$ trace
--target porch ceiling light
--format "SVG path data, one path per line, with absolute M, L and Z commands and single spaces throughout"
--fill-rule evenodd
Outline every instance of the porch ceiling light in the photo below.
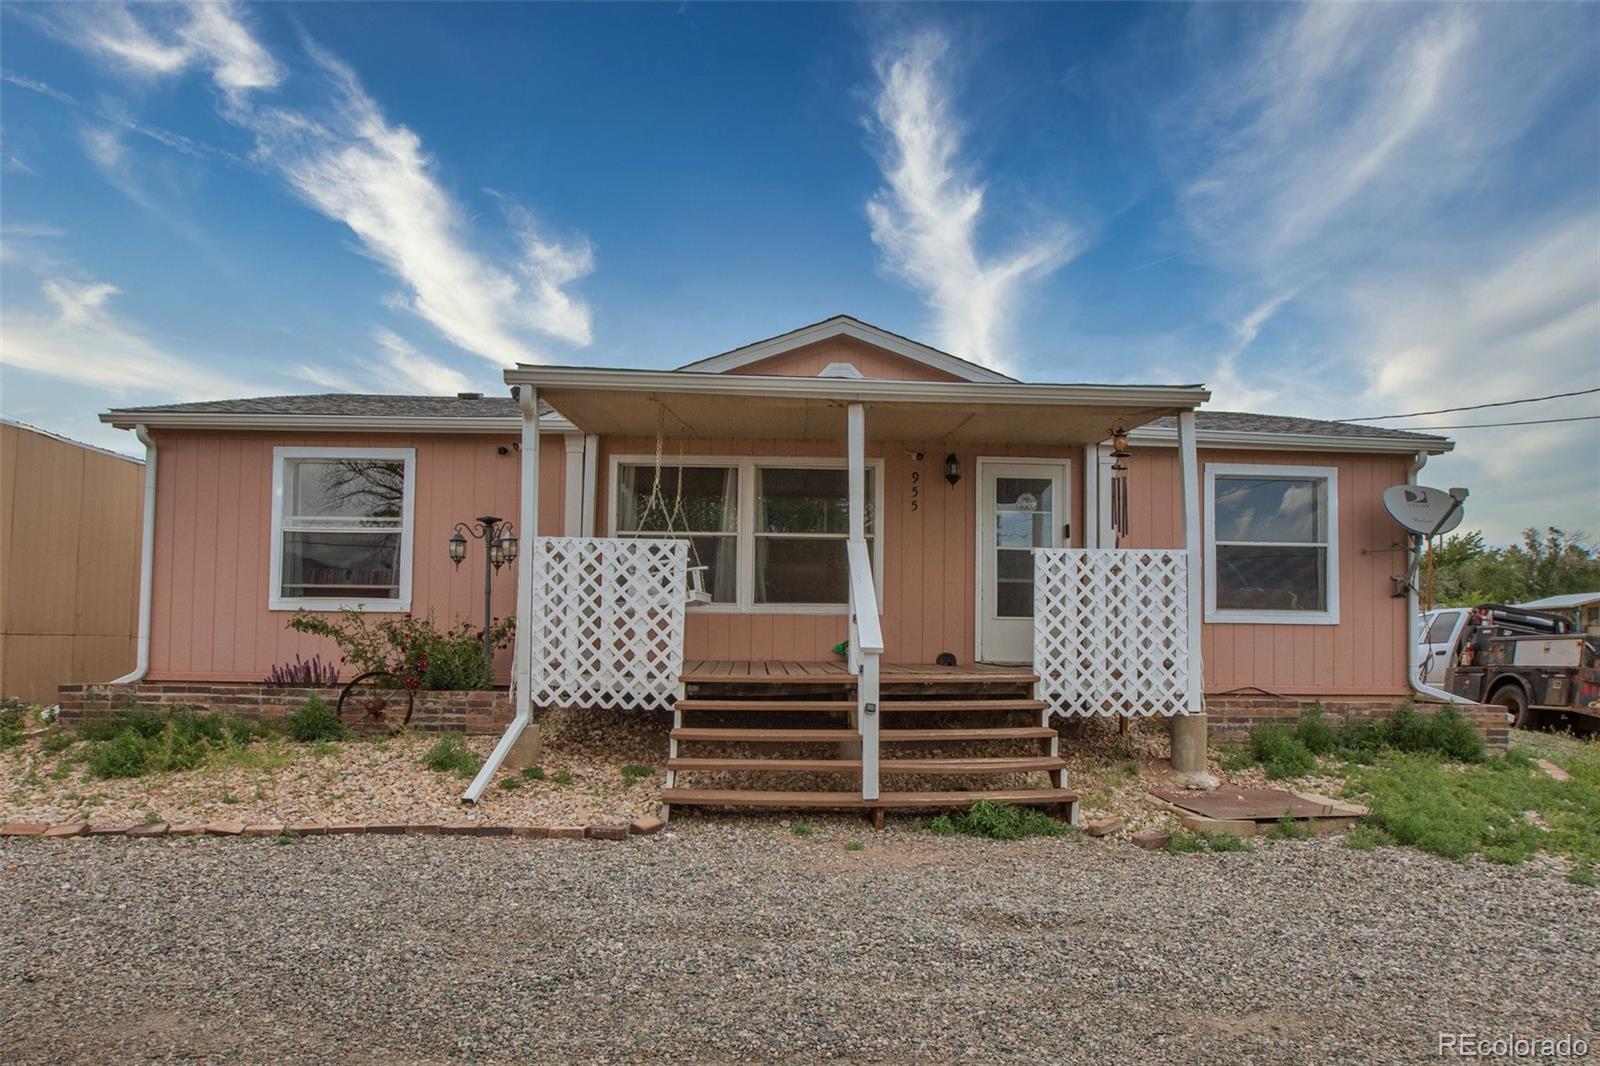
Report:
M 459 528 L 449 540 L 448 545 L 449 555 L 456 568 L 459 568 L 467 553 L 467 540 Z
M 953 488 L 961 479 L 958 457 L 955 453 L 950 453 L 945 460 L 945 479 Z

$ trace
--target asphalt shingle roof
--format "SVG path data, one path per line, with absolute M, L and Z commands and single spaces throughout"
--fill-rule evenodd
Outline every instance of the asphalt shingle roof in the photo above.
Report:
M 411 417 L 518 418 L 518 404 L 508 396 L 475 397 L 368 394 L 304 394 L 184 403 L 115 410 L 113 414 L 151 412 L 269 415 L 309 415 L 407 418 Z M 1354 438 L 1400 438 L 1434 442 L 1448 439 L 1441 436 L 1387 428 L 1306 418 L 1237 412 L 1201 410 L 1196 412 L 1197 429 L 1221 432 L 1247 432 L 1338 436 Z M 1173 428 L 1175 420 L 1167 416 L 1150 424 L 1155 427 Z M 553 414 L 552 409 L 541 401 L 541 414 Z

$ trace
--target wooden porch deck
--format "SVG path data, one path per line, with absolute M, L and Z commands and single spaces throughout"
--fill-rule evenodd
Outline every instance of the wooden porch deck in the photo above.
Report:
M 681 681 L 687 684 L 730 683 L 753 685 L 820 684 L 854 685 L 855 678 L 841 661 L 725 660 L 685 660 Z M 880 668 L 880 684 L 930 684 L 972 682 L 1029 684 L 1038 679 L 1030 667 L 1023 666 L 999 666 L 981 663 L 953 666 L 883 663 Z

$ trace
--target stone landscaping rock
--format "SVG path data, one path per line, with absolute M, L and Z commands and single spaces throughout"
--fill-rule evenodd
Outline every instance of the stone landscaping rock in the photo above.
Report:
M 49 823 L 37 822 L 10 822 L 0 827 L 0 836 L 36 836 L 45 833 L 50 827 Z
M 246 828 L 242 822 L 223 821 L 221 822 L 212 822 L 205 827 L 205 833 L 215 835 L 241 835 Z
M 1132 837 L 1132 842 L 1142 849 L 1152 851 L 1162 849 L 1171 839 L 1172 833 L 1160 830 L 1150 829 L 1135 833 Z
M 278 836 L 283 833 L 285 826 L 281 824 L 252 824 L 245 827 L 243 831 L 244 836 L 257 838 Z
M 662 830 L 666 823 L 658 817 L 650 816 L 642 816 L 633 820 L 630 824 L 629 829 L 632 834 L 643 836 L 652 835 Z
M 615 840 L 623 840 L 627 838 L 629 828 L 627 824 L 620 823 L 610 824 L 603 823 L 599 824 L 591 824 L 585 828 L 585 836 L 590 839 Z
M 480 823 L 465 821 L 446 822 L 439 826 L 439 832 L 444 835 L 472 835 L 476 833 Z
M 408 835 L 439 835 L 440 831 L 439 825 L 435 824 L 417 824 L 413 825 L 407 825 L 405 830 Z
M 1248 820 L 1231 820 L 1206 818 L 1198 815 L 1184 815 L 1181 820 L 1184 827 L 1192 832 L 1210 835 L 1223 835 L 1241 837 L 1252 837 L 1258 834 L 1260 828 L 1256 822 Z
M 1537 759 L 1536 764 L 1546 775 L 1559 782 L 1565 782 L 1570 780 L 1570 774 L 1559 766 L 1545 759 Z
M 368 823 L 364 828 L 365 832 L 370 834 L 391 835 L 398 835 L 406 833 L 408 827 L 402 823 Z
M 1092 837 L 1104 837 L 1125 828 L 1126 822 L 1121 816 L 1110 816 L 1093 820 L 1086 823 L 1083 828 L 1085 835 Z
M 545 828 L 545 835 L 552 838 L 581 839 L 585 837 L 585 826 L 550 826 Z
M 185 824 L 183 825 L 169 825 L 168 832 L 168 836 L 190 836 L 201 835 L 206 832 L 206 826 L 195 824 Z
M 149 838 L 165 836 L 169 828 L 168 823 L 161 822 L 146 823 L 128 828 L 125 833 L 126 836 L 136 838 Z
M 124 825 L 102 824 L 95 824 L 91 823 L 88 830 L 88 835 L 92 836 L 115 835 L 122 835 L 131 827 Z

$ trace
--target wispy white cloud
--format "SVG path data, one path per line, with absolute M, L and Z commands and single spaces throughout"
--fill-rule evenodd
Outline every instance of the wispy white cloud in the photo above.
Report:
M 1212 405 L 1220 410 L 1256 411 L 1278 398 L 1276 386 L 1240 373 L 1239 358 L 1250 349 L 1267 323 L 1296 294 L 1291 291 L 1274 295 L 1257 305 L 1231 325 L 1231 342 L 1217 357 L 1214 370 L 1208 382 L 1212 392 Z
M 77 281 L 65 278 L 45 278 L 40 292 L 49 309 L 34 311 L 7 310 L 0 324 L 0 364 L 60 380 L 97 388 L 185 400 L 257 394 L 269 391 L 167 351 L 140 326 L 118 315 L 109 305 L 120 290 L 110 283 Z
M 883 139 L 878 157 L 886 185 L 866 204 L 872 236 L 889 271 L 923 292 L 935 316 L 935 327 L 941 344 L 956 354 L 1003 370 L 1017 360 L 1008 347 L 1010 320 L 1028 283 L 1048 275 L 1075 255 L 1079 241 L 1069 226 L 1053 218 L 1006 255 L 985 256 L 980 248 L 979 227 L 984 212 L 985 186 L 973 179 L 961 156 L 962 127 L 952 107 L 945 66 L 950 44 L 942 32 L 925 30 L 890 44 L 876 58 L 878 87 L 874 103 L 874 129 Z
M 380 357 L 368 365 L 372 371 L 387 387 L 374 390 L 424 394 L 452 394 L 473 389 L 473 383 L 467 376 L 422 353 L 406 340 L 388 329 L 380 328 L 374 332 L 374 340 L 380 349 Z
M 264 106 L 258 98 L 284 81 L 284 68 L 254 36 L 237 8 L 229 3 L 110 8 L 104 19 L 71 18 L 76 43 L 146 77 L 172 76 L 192 68 L 205 69 L 225 97 L 219 113 L 254 136 L 255 162 L 279 174 L 303 202 L 353 232 L 363 251 L 405 285 L 404 307 L 432 325 L 450 342 L 497 365 L 539 361 L 547 355 L 547 340 L 583 347 L 593 339 L 590 307 L 570 287 L 594 270 L 594 253 L 586 238 L 558 241 L 535 223 L 533 214 L 505 200 L 510 243 L 499 256 L 484 251 L 464 212 L 439 177 L 439 166 L 413 131 L 390 120 L 349 67 L 313 44 L 306 44 L 327 94 L 319 105 L 305 109 Z

